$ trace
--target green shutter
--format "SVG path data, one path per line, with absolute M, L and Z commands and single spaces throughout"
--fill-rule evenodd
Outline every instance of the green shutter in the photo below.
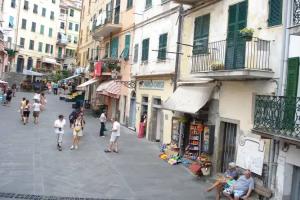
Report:
M 208 44 L 209 30 L 210 18 L 210 14 L 202 16 L 196 18 L 194 24 L 194 34 L 193 51 L 193 55 L 207 53 L 208 49 Z
M 123 53 L 123 57 L 126 61 L 127 60 L 129 59 L 130 45 L 130 35 L 126 35 L 125 38 L 125 48 Z
M 149 37 L 148 39 L 144 39 L 142 43 L 142 61 L 148 61 L 149 47 Z
M 132 8 L 133 2 L 133 0 L 127 0 L 127 9 L 128 9 Z
M 152 0 L 146 0 L 146 3 L 145 8 L 147 9 L 151 7 L 152 5 Z
M 288 61 L 288 68 L 287 81 L 286 96 L 291 97 L 295 97 L 297 96 L 298 84 L 299 65 L 299 58 L 297 57 L 295 58 L 289 58 Z
M 158 59 L 163 60 L 167 59 L 166 58 L 167 44 L 167 38 L 168 34 L 166 33 L 161 35 L 160 34 L 159 41 L 159 48 L 158 55 Z
M 269 26 L 273 26 L 282 24 L 282 0 L 269 0 L 269 15 L 268 24 Z
M 111 46 L 111 57 L 114 58 L 118 58 L 118 51 L 119 39 L 120 38 L 116 37 L 112 39 Z

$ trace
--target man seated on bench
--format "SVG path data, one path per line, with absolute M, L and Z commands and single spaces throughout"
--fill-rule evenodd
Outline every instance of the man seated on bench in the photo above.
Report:
M 231 187 L 224 190 L 223 193 L 228 199 L 233 200 L 246 199 L 248 199 L 251 193 L 254 188 L 254 181 L 252 177 L 251 176 L 251 171 L 248 169 L 244 171 L 244 175 L 241 176 Z M 233 196 L 234 198 L 231 197 Z

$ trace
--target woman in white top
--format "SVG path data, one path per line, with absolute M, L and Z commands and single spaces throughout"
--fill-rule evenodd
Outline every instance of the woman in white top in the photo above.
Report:
M 78 116 L 75 121 L 73 125 L 73 141 L 72 145 L 70 149 L 72 150 L 75 149 L 73 148 L 78 149 L 79 141 L 79 136 L 80 138 L 83 134 L 82 133 L 84 126 L 85 122 L 82 115 L 78 115 Z
M 42 107 L 41 103 L 39 103 L 36 99 L 35 102 L 32 106 L 33 110 L 34 123 L 37 124 L 38 124 L 39 115 L 41 110 L 41 105 Z

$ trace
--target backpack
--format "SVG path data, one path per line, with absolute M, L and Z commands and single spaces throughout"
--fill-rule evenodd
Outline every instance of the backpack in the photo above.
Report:
M 69 120 L 72 121 L 74 121 L 75 120 L 77 116 L 77 112 L 75 111 L 73 111 L 69 116 Z

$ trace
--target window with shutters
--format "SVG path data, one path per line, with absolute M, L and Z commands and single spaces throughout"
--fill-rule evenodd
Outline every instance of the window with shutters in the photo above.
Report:
M 46 15 L 46 8 L 42 8 L 42 16 L 45 17 Z
M 110 50 L 109 52 L 110 48 L 110 44 L 108 41 L 105 45 L 105 53 L 104 58 L 108 58 L 109 56 L 109 54 Z
M 48 44 L 46 44 L 45 51 L 45 53 L 49 53 L 50 51 L 50 45 Z
M 22 19 L 21 27 L 22 29 L 26 29 L 26 24 L 27 20 L 26 19 Z
M 60 28 L 63 29 L 64 29 L 65 23 L 63 22 L 60 23 Z
M 24 7 L 23 8 L 24 10 L 28 10 L 29 8 L 29 2 L 27 1 L 24 2 Z
M 274 26 L 282 24 L 282 0 L 269 0 L 269 13 L 268 26 Z
M 133 62 L 136 63 L 138 62 L 138 58 L 139 46 L 138 44 L 135 44 L 134 49 L 134 57 Z
M 120 14 L 120 0 L 116 0 L 115 8 L 114 17 L 114 24 L 119 24 Z
M 69 30 L 72 30 L 73 26 L 73 23 L 71 22 L 69 22 Z
M 54 20 L 54 13 L 55 12 L 51 11 L 50 18 L 52 20 Z
M 168 35 L 166 32 L 165 34 L 161 34 L 159 38 L 159 44 L 158 59 L 161 60 L 166 60 L 167 45 L 167 41 Z
M 11 7 L 14 8 L 16 7 L 16 0 L 11 0 Z
M 141 60 L 144 62 L 147 62 L 148 61 L 149 53 L 149 38 L 145 39 L 142 41 L 142 56 Z
M 209 32 L 210 14 L 202 16 L 196 18 L 194 24 L 194 32 L 193 51 L 193 55 L 201 54 L 209 52 L 208 51 L 208 42 Z
M 74 10 L 72 9 L 70 9 L 70 12 L 69 14 L 72 18 L 74 15 Z
M 40 34 L 44 35 L 44 27 L 45 29 L 44 25 L 41 25 L 40 28 Z
M 43 43 L 41 42 L 39 42 L 38 49 L 39 52 L 42 52 L 43 48 Z
M 125 61 L 129 60 L 130 43 L 130 35 L 126 35 L 125 38 L 125 47 L 122 52 L 120 56 L 121 57 L 125 60 L 127 60 Z
M 30 50 L 34 50 L 34 41 L 32 40 L 30 40 L 29 47 Z
M 21 36 L 20 41 L 20 48 L 24 48 L 25 44 L 25 38 L 22 38 Z
M 120 38 L 116 37 L 112 39 L 111 43 L 111 47 L 110 51 L 111 49 L 110 56 L 113 58 L 118 58 L 118 51 L 119 39 Z
M 145 5 L 145 9 L 148 9 L 152 7 L 152 0 L 146 0 Z
M 37 14 L 38 12 L 38 5 L 36 4 L 34 4 L 33 13 Z
M 14 26 L 14 17 L 13 16 L 9 16 L 9 23 L 8 24 L 9 28 L 13 28 Z
M 49 28 L 48 36 L 51 37 L 52 37 L 53 33 L 53 29 L 51 28 Z
M 131 9 L 133 6 L 133 0 L 127 0 L 127 9 Z
M 78 32 L 79 30 L 79 24 L 75 24 L 75 31 Z

